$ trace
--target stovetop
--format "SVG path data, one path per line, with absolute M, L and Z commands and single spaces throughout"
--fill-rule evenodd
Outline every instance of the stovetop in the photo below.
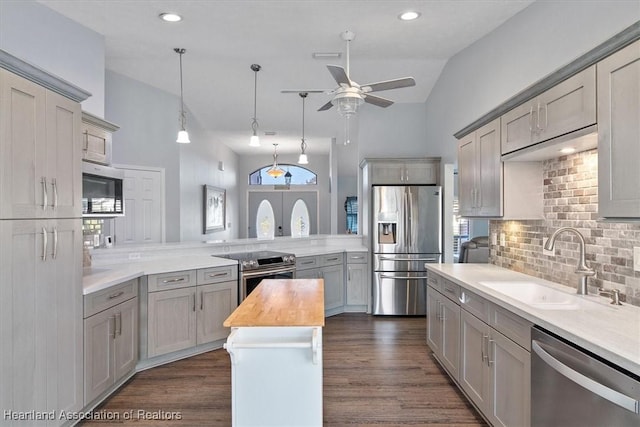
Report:
M 237 260 L 241 271 L 262 269 L 267 268 L 271 268 L 279 266 L 286 266 L 295 265 L 296 259 L 294 254 L 271 251 L 255 251 L 251 252 L 234 253 L 225 255 L 221 257 Z

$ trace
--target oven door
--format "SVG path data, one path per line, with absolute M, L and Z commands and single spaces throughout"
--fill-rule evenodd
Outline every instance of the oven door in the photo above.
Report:
M 243 301 L 259 284 L 264 279 L 291 279 L 295 278 L 295 266 L 286 267 L 266 268 L 255 271 L 243 272 L 241 274 L 241 282 L 239 292 L 239 302 Z

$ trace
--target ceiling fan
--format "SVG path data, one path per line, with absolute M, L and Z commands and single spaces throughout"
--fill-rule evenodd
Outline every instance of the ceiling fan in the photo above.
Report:
M 327 91 L 317 90 L 306 90 L 303 92 L 309 92 L 324 93 L 332 96 L 331 100 L 319 108 L 318 111 L 324 111 L 336 106 L 340 114 L 348 118 L 356 113 L 360 105 L 364 102 L 377 106 L 385 108 L 394 103 L 390 100 L 370 93 L 375 92 L 406 87 L 415 86 L 415 81 L 413 77 L 407 77 L 396 79 L 364 84 L 361 85 L 351 80 L 349 67 L 350 55 L 350 42 L 354 40 L 355 36 L 353 32 L 347 30 L 341 33 L 341 37 L 346 43 L 346 69 L 341 66 L 335 65 L 326 65 L 332 76 L 338 84 L 338 87 Z M 283 90 L 282 93 L 295 92 L 300 92 L 300 90 Z

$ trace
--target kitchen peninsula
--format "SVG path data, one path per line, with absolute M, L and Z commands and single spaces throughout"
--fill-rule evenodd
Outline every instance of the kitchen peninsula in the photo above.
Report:
M 233 425 L 296 426 L 322 426 L 322 328 L 324 324 L 324 281 L 320 279 L 282 279 L 263 281 L 224 322 L 224 327 L 232 327 L 225 346 L 231 357 L 232 369 L 232 415 Z

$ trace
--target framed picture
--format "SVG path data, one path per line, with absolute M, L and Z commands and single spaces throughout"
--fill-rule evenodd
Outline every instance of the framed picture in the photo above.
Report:
M 208 185 L 203 185 L 203 218 L 204 220 L 203 233 L 210 233 L 215 231 L 224 230 L 226 225 L 225 212 L 226 214 L 226 190 Z

